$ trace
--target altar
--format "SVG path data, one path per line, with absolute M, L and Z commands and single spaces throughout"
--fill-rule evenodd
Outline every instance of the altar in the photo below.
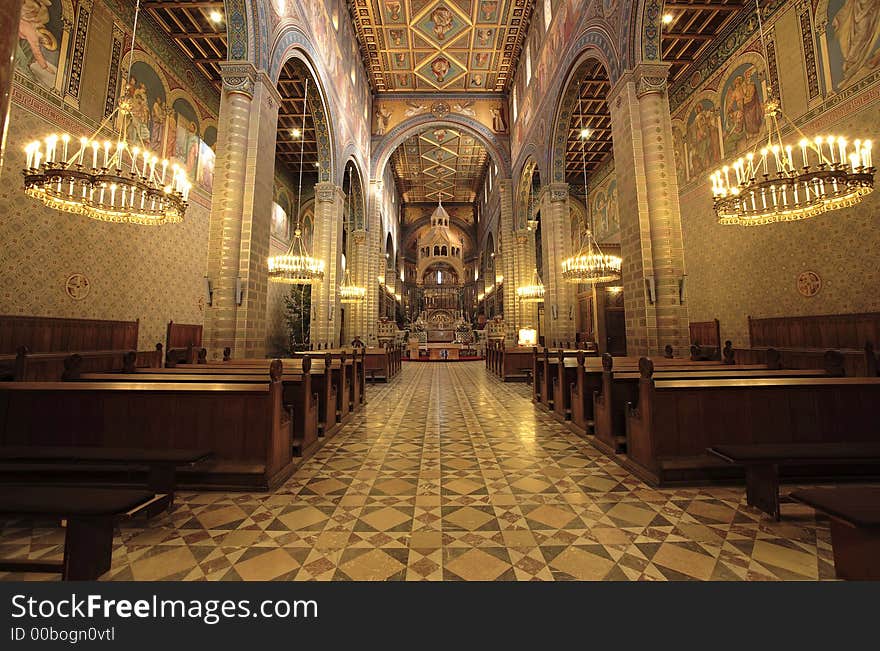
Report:
M 460 357 L 460 353 L 461 345 L 452 343 L 428 343 L 429 360 L 458 360 Z

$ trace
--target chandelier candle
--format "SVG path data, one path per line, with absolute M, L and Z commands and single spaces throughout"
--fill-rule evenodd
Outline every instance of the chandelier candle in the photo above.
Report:
M 803 137 L 798 144 L 800 160 L 795 159 L 793 147 L 776 144 L 760 150 L 761 160 L 760 167 L 754 164 L 755 156 L 750 153 L 734 162 L 735 180 L 729 173 L 729 169 L 726 165 L 711 175 L 715 209 L 720 224 L 757 225 L 808 218 L 829 211 L 857 204 L 873 190 L 875 169 L 872 164 L 870 140 L 855 140 L 850 147 L 846 138 L 835 136 L 818 136 L 811 141 Z

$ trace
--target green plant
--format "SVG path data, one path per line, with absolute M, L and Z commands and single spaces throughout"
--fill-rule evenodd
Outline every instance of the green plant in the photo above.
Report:
M 290 291 L 284 298 L 284 317 L 288 335 L 288 352 L 292 353 L 295 351 L 308 349 L 310 338 L 311 292 L 311 285 L 293 285 Z

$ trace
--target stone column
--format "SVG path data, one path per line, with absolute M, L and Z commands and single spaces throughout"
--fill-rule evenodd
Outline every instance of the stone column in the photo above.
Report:
M 0 23 L 8 27 L 0 33 L 0 169 L 2 169 L 6 148 L 6 138 L 11 104 L 13 69 L 13 58 L 19 39 L 18 28 L 23 0 L 5 0 L 0 6 Z
M 531 284 L 533 279 L 537 263 L 535 250 L 536 244 L 534 232 L 526 229 L 520 229 L 515 232 L 516 253 L 515 270 L 513 282 L 506 288 L 512 293 L 516 306 L 516 318 L 514 324 L 515 342 L 518 337 L 518 329 L 527 327 L 539 330 L 538 313 L 538 304 L 534 302 L 522 302 L 517 298 L 516 289 L 520 286 Z M 542 334 L 546 336 L 546 331 Z
M 268 257 L 276 130 L 280 97 L 268 77 L 248 63 L 222 63 L 223 85 L 221 96 L 214 189 L 209 230 L 208 279 L 212 283 L 213 299 L 205 319 L 205 344 L 213 358 L 219 357 L 224 347 L 232 347 L 234 357 L 262 357 L 265 352 L 268 274 L 266 261 Z
M 499 196 L 499 226 L 498 231 L 499 237 L 495 248 L 500 251 L 500 266 L 496 250 L 495 272 L 496 276 L 500 273 L 504 279 L 503 311 L 506 333 L 506 345 L 515 345 L 518 338 L 518 308 L 516 294 L 516 289 L 519 275 L 517 269 L 517 258 L 518 252 L 513 211 L 513 183 L 511 179 L 502 179 L 498 178 L 497 185 Z M 494 278 L 490 281 L 495 282 Z
M 362 316 L 361 328 L 365 336 L 364 340 L 370 344 L 377 344 L 376 333 L 376 326 L 379 316 L 379 296 L 378 277 L 384 275 L 384 244 L 381 219 L 380 215 L 382 202 L 382 181 L 378 179 L 370 180 L 369 187 L 367 224 L 367 232 L 362 280 L 357 281 L 363 283 L 367 290 Z
M 633 355 L 659 355 L 668 343 L 673 346 L 677 355 L 684 355 L 688 345 L 688 312 L 680 299 L 680 283 L 685 273 L 677 181 L 666 82 L 669 64 L 642 64 L 635 70 L 626 72 L 615 85 L 608 98 L 611 115 L 615 170 L 618 188 L 621 229 L 621 247 L 628 354 Z
M 332 348 L 340 344 L 340 331 L 338 286 L 342 279 L 342 270 L 340 257 L 344 214 L 345 196 L 341 188 L 330 182 L 318 182 L 315 187 L 315 224 L 312 256 L 325 261 L 325 272 L 323 280 L 314 282 L 312 286 L 312 315 L 310 332 L 312 343 L 329 344 Z
M 542 241 L 544 262 L 545 306 L 545 322 L 547 326 L 546 342 L 574 342 L 576 329 L 574 307 L 576 302 L 575 291 L 576 286 L 565 282 L 562 276 L 561 262 L 572 254 L 568 183 L 553 183 L 542 188 L 539 198 L 541 204 L 542 226 Z

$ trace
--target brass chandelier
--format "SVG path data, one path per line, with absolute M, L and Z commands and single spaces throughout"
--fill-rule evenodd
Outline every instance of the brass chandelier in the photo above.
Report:
M 725 166 L 711 174 L 714 207 L 719 223 L 750 226 L 805 219 L 830 211 L 855 205 L 873 191 L 875 170 L 872 161 L 870 140 L 853 140 L 851 144 L 846 137 L 832 136 L 808 138 L 795 127 L 802 137 L 796 146 L 782 144 L 778 116 L 782 113 L 778 99 L 772 96 L 774 90 L 770 87 L 765 112 L 767 127 L 767 143 L 759 152 L 750 152 L 729 166 Z M 755 0 L 764 55 L 768 59 L 760 8 Z
M 592 215 L 589 207 L 585 149 L 586 141 L 591 135 L 590 130 L 585 128 L 581 130 L 582 152 L 582 166 L 584 189 L 584 205 L 587 212 L 587 229 L 576 254 L 562 261 L 562 275 L 565 282 L 580 284 L 593 284 L 620 280 L 621 276 L 622 259 L 618 256 L 603 253 L 593 235 L 592 228 Z
M 537 269 L 533 273 L 530 284 L 518 287 L 516 291 L 517 297 L 521 302 L 543 302 L 545 294 L 545 288 L 538 275 Z
M 120 98 L 119 105 L 100 125 L 91 137 L 72 138 L 69 133 L 51 134 L 30 143 L 25 149 L 27 160 L 23 172 L 25 193 L 51 208 L 108 222 L 156 225 L 181 222 L 185 215 L 191 184 L 183 168 L 148 151 L 141 142 L 129 143 L 125 136 L 131 115 L 130 100 Z M 139 0 L 135 9 L 131 49 L 133 54 L 140 4 Z M 101 132 L 111 132 L 114 118 L 118 124 L 118 131 L 110 138 L 99 138 Z M 129 62 L 129 77 L 133 58 Z
M 349 251 L 346 251 L 346 267 L 343 280 L 338 289 L 341 303 L 360 303 L 366 298 L 366 288 L 355 285 L 351 278 L 350 271 L 348 267 L 349 257 L 348 255 Z M 352 177 L 353 167 L 349 167 L 348 202 L 348 214 L 349 232 L 352 231 L 350 227 L 353 223 L 351 207 L 351 203 L 353 191 L 353 181 Z M 350 250 L 350 236 L 346 240 L 346 248 Z
M 300 132 L 301 144 L 296 214 L 296 225 L 294 236 L 286 254 L 268 257 L 268 275 L 270 281 L 289 284 L 310 284 L 313 280 L 323 280 L 325 266 L 324 261 L 311 256 L 302 235 L 302 231 L 300 227 L 300 210 L 301 206 L 305 127 L 308 93 L 309 78 L 305 78 L 303 125 Z

